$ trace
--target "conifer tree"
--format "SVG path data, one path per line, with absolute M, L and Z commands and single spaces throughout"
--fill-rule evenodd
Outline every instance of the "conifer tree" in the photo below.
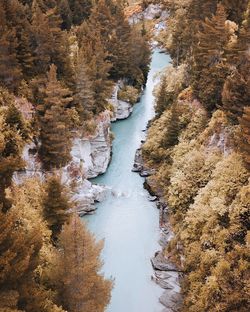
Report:
M 94 102 L 93 113 L 97 114 L 105 110 L 108 103 L 107 99 L 109 99 L 112 93 L 113 82 L 109 80 L 109 71 L 112 65 L 108 62 L 107 57 L 108 55 L 103 46 L 101 38 L 100 33 L 97 29 L 95 30 L 91 29 L 89 24 L 83 23 L 80 29 L 78 34 L 79 40 L 83 49 L 84 58 L 89 66 L 88 67 L 88 75 L 93 85 Z
M 171 108 L 170 118 L 168 120 L 166 125 L 165 134 L 163 139 L 161 143 L 161 146 L 165 149 L 169 148 L 177 144 L 178 142 L 179 130 L 179 119 L 178 112 L 175 104 Z
M 39 233 L 36 233 L 34 229 L 25 229 L 21 218 L 18 211 L 14 208 L 12 208 L 6 213 L 0 212 L 0 248 L 1 252 L 0 257 L 0 299 L 0 308 L 6 308 L 6 296 L 8 299 L 9 308 L 13 308 L 13 299 L 19 299 L 20 286 L 23 282 L 23 280 L 29 273 L 33 271 L 37 264 L 37 256 L 41 246 L 41 237 Z
M 61 231 L 63 225 L 68 221 L 70 216 L 69 211 L 72 207 L 72 203 L 70 201 L 66 188 L 62 185 L 60 176 L 54 176 L 49 177 L 46 183 L 45 192 L 45 196 L 43 200 L 44 214 L 45 219 L 48 223 L 49 227 L 52 232 L 52 241 L 56 241 Z
M 20 32 L 20 36 L 18 45 L 16 51 L 17 49 L 17 58 L 19 63 L 22 70 L 23 77 L 29 80 L 33 75 L 34 58 L 32 50 L 30 34 L 29 34 L 25 29 Z
M 61 17 L 62 21 L 62 29 L 70 30 L 70 29 L 72 25 L 72 12 L 70 8 L 68 0 L 59 0 L 57 6 L 58 4 L 58 11 Z
M 156 101 L 155 110 L 157 117 L 159 117 L 171 103 L 169 97 L 167 93 L 167 84 L 166 79 L 167 78 L 163 77 L 160 86 L 160 88 L 158 92 Z
M 1 16 L 0 25 L 0 84 L 6 87 L 12 91 L 16 91 L 21 79 L 21 71 L 17 59 L 16 50 L 17 46 L 16 33 L 13 28 L 9 28 L 7 24 L 6 11 L 3 2 L 0 5 L 0 18 Z
M 82 49 L 80 49 L 79 54 L 78 52 L 75 74 L 75 89 L 74 100 L 78 113 L 80 117 L 80 121 L 82 122 L 90 117 L 90 113 L 93 111 L 94 107 L 94 100 L 93 83 L 90 79 L 89 74 L 88 76 L 89 70 L 89 69 L 85 59 L 84 53 Z
M 240 142 L 240 148 L 244 159 L 247 165 L 250 166 L 250 107 L 245 107 L 243 116 L 240 119 L 240 123 L 242 134 L 242 142 Z
M 6 198 L 5 189 L 9 187 L 11 184 L 13 174 L 16 170 L 20 170 L 24 165 L 21 155 L 24 143 L 17 129 L 7 124 L 3 115 L 0 115 L 0 128 L 1 132 L 0 139 L 0 202 L 4 211 L 6 211 L 10 208 L 11 204 L 8 198 Z
M 90 16 L 91 10 L 93 6 L 93 2 L 90 0 L 68 0 L 70 8 L 72 12 L 72 16 L 73 24 L 78 25 L 79 25 Z
M 250 95 L 250 79 L 249 75 L 250 67 L 250 60 L 248 55 L 250 35 L 250 22 L 249 13 L 248 13 L 239 32 L 238 36 L 237 41 L 228 48 L 228 61 L 231 66 L 232 70 L 231 74 L 227 78 L 224 85 L 222 95 L 223 108 L 229 116 L 235 120 L 242 115 L 244 107 L 250 105 L 249 101 Z
M 23 140 L 27 140 L 28 136 L 28 130 L 24 120 L 21 113 L 16 107 L 13 103 L 11 103 L 5 113 L 5 122 L 11 127 L 18 130 Z
M 50 52 L 53 45 L 53 39 L 52 35 L 50 31 L 48 20 L 46 16 L 42 11 L 35 0 L 32 5 L 32 20 L 31 27 L 33 42 L 32 48 L 34 49 L 34 63 L 35 67 L 34 67 L 36 75 L 46 73 L 49 67 L 51 60 Z
M 225 48 L 228 41 L 228 34 L 225 25 L 227 16 L 224 7 L 220 4 L 219 4 L 215 15 L 211 19 L 207 19 L 203 24 L 203 30 L 199 32 L 198 37 L 199 42 L 194 54 L 194 64 L 192 70 L 192 76 L 194 93 L 202 102 L 208 110 L 213 110 L 215 106 L 221 104 L 221 93 L 224 82 L 228 73 L 228 67 L 224 64 L 225 52 Z
M 67 164 L 71 157 L 70 152 L 71 145 L 68 118 L 66 112 L 66 107 L 72 100 L 70 92 L 68 88 L 63 87 L 61 83 L 57 80 L 56 67 L 55 65 L 51 65 L 48 74 L 47 81 L 44 91 L 44 102 L 40 105 L 37 108 L 39 115 L 39 120 L 41 129 L 40 134 L 41 145 L 39 151 L 39 153 L 45 169 L 59 168 Z
M 100 258 L 100 254 L 102 249 L 102 242 L 97 243 L 91 233 L 90 233 L 77 215 L 73 215 L 69 224 L 64 225 L 63 230 L 60 236 L 60 255 L 58 261 L 58 279 L 60 287 L 59 299 L 59 303 L 62 304 L 63 308 L 70 312 L 80 312 L 84 311 L 93 312 L 103 312 L 110 300 L 110 293 L 112 286 L 111 280 L 106 280 L 100 273 L 102 263 Z

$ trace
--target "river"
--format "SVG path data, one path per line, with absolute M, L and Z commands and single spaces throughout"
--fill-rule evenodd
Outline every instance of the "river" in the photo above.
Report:
M 148 201 L 148 193 L 143 187 L 144 180 L 136 173 L 131 172 L 135 153 L 145 135 L 142 130 L 146 128 L 147 123 L 154 115 L 154 97 L 152 93 L 156 81 L 155 74 L 166 66 L 170 60 L 168 56 L 155 50 L 152 57 L 151 67 L 146 87 L 139 103 L 135 105 L 133 113 L 128 119 L 112 123 L 112 131 L 116 137 L 113 143 L 113 156 L 110 166 L 105 174 L 93 180 L 94 183 L 108 185 L 112 190 L 106 200 L 98 204 L 98 209 L 95 215 L 86 217 L 89 228 L 95 234 L 98 239 L 105 239 L 103 254 L 104 265 L 103 270 L 106 277 L 112 276 L 115 280 L 115 286 L 112 292 L 112 300 L 106 312 L 159 312 L 164 308 L 158 301 L 163 290 L 150 279 L 153 272 L 150 259 L 159 246 L 157 242 L 159 238 L 159 213 L 154 202 Z

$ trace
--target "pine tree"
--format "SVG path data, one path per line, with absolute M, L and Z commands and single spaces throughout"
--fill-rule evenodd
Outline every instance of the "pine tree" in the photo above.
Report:
M 93 111 L 94 107 L 94 100 L 93 83 L 90 79 L 89 74 L 88 76 L 89 69 L 85 59 L 84 53 L 81 48 L 78 54 L 77 59 L 76 67 L 75 82 L 75 89 L 74 100 L 78 113 L 80 117 L 80 121 L 82 122 L 90 117 L 90 113 Z
M 72 16 L 73 24 L 75 25 L 79 25 L 90 16 L 91 10 L 93 6 L 93 2 L 90 0 L 68 0 L 70 8 L 72 12 Z
M 34 57 L 33 54 L 31 43 L 30 33 L 27 32 L 24 28 L 20 33 L 19 41 L 16 51 L 17 49 L 17 58 L 19 63 L 22 70 L 23 77 L 28 80 L 33 76 Z
M 65 309 L 70 312 L 80 312 L 84 311 L 93 312 L 103 312 L 110 300 L 110 295 L 112 284 L 110 280 L 106 280 L 99 272 L 102 265 L 100 255 L 102 248 L 102 242 L 97 243 L 92 235 L 87 229 L 78 216 L 74 215 L 71 219 L 70 223 L 64 225 L 63 230 L 60 236 L 60 256 L 58 260 L 58 279 L 60 287 L 59 302 L 63 307 Z
M 165 133 L 164 137 L 161 143 L 161 146 L 165 149 L 166 149 L 170 148 L 178 143 L 179 131 L 179 119 L 178 112 L 175 104 L 171 108 L 170 117 L 167 122 L 166 126 Z
M 39 150 L 39 154 L 43 163 L 45 169 L 59 168 L 67 164 L 71 157 L 70 154 L 71 144 L 68 118 L 66 112 L 66 107 L 72 100 L 69 89 L 63 87 L 61 83 L 57 80 L 56 69 L 56 65 L 51 65 L 48 74 L 47 81 L 44 91 L 44 100 L 43 104 L 38 106 L 37 110 L 39 114 L 39 120 L 41 129 L 40 134 L 41 145 Z
M 48 223 L 48 225 L 52 232 L 52 241 L 56 242 L 59 234 L 60 234 L 63 225 L 69 221 L 70 215 L 69 210 L 72 209 L 72 204 L 70 201 L 66 188 L 62 185 L 60 176 L 54 176 L 49 177 L 46 183 L 45 192 L 45 196 L 43 200 L 44 214 L 45 219 Z
M 16 293 L 20 290 L 19 286 L 23 283 L 23 278 L 33 271 L 37 264 L 37 256 L 41 246 L 41 238 L 38 233 L 31 229 L 28 231 L 24 227 L 23 222 L 15 208 L 11 208 L 7 213 L 0 212 L 0 248 L 1 252 L 0 257 L 0 297 L 4 297 L 9 299 L 9 308 L 13 308 L 13 303 L 10 297 L 13 297 L 13 291 L 16 299 L 20 296 Z M 0 301 L 0 308 L 5 308 L 6 300 Z
M 129 78 L 131 83 L 135 86 L 139 88 L 146 83 L 148 71 L 149 71 L 149 67 L 151 59 L 151 49 L 149 44 L 149 40 L 143 36 L 142 35 L 140 31 L 136 29 L 132 29 L 131 43 L 131 47 L 129 67 Z
M 231 74 L 227 78 L 224 85 L 222 95 L 223 108 L 229 116 L 235 120 L 242 115 L 244 107 L 250 105 L 249 101 L 250 95 L 250 79 L 249 75 L 250 67 L 250 62 L 248 54 L 249 47 L 250 33 L 250 21 L 249 14 L 248 12 L 241 28 L 236 42 L 229 47 L 227 52 L 229 56 L 228 57 L 228 61 L 231 66 L 232 70 Z
M 207 19 L 203 24 L 203 30 L 199 32 L 198 37 L 199 42 L 194 54 L 194 64 L 192 70 L 192 76 L 194 93 L 202 102 L 209 111 L 213 110 L 216 106 L 221 104 L 221 93 L 225 79 L 228 73 L 228 69 L 224 62 L 225 56 L 225 48 L 228 41 L 228 34 L 225 27 L 226 18 L 227 18 L 225 10 L 223 6 L 219 4 L 215 15 L 211 19 Z
M 242 142 L 240 142 L 240 149 L 244 159 L 247 165 L 250 166 L 250 107 L 245 107 L 243 116 L 240 118 L 240 122 L 242 137 Z
M 42 11 L 35 0 L 32 5 L 32 19 L 31 28 L 33 41 L 32 47 L 34 51 L 34 71 L 36 75 L 45 74 L 49 68 L 49 65 L 51 61 L 51 57 L 50 52 L 53 45 L 53 39 L 52 35 L 50 31 L 48 19 L 46 15 Z
M 17 88 L 21 80 L 21 71 L 17 59 L 16 51 L 17 45 L 16 33 L 14 29 L 12 29 L 7 26 L 7 22 L 6 11 L 4 7 L 4 3 L 0 3 L 0 18 L 1 16 L 0 25 L 0 84 L 5 87 L 12 91 L 17 91 Z
M 22 115 L 21 113 L 16 107 L 13 103 L 11 103 L 5 113 L 5 121 L 11 128 L 16 129 L 18 130 L 23 140 L 27 140 L 29 133 L 28 135 L 28 130 Z
M 86 61 L 89 66 L 88 75 L 93 85 L 94 102 L 93 113 L 97 114 L 105 110 L 108 104 L 107 98 L 108 100 L 112 94 L 113 84 L 109 79 L 109 71 L 112 65 L 107 60 L 107 54 L 104 49 L 99 31 L 91 29 L 89 24 L 83 23 L 80 29 L 78 34 L 79 42 L 81 42 L 81 46 L 83 49 L 84 57 Z
M 1 132 L 0 139 L 0 202 L 4 211 L 6 211 L 12 206 L 8 198 L 6 198 L 5 189 L 11 186 L 12 178 L 14 172 L 23 168 L 24 164 L 21 156 L 22 150 L 24 143 L 18 131 L 15 127 L 12 127 L 6 123 L 4 116 L 0 115 L 0 128 Z
M 167 78 L 163 77 L 160 86 L 160 88 L 157 95 L 156 101 L 155 110 L 157 117 L 159 117 L 171 103 L 169 96 L 166 89 L 167 89 L 167 84 L 166 79 Z
M 72 25 L 72 12 L 70 8 L 68 0 L 59 0 L 58 3 L 58 11 L 60 14 L 62 21 L 62 29 L 70 30 L 70 29 Z

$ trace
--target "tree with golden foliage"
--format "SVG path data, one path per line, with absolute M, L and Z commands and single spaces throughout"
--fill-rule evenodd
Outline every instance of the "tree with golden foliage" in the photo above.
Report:
M 46 85 L 43 91 L 44 95 L 43 103 L 37 106 L 37 109 L 39 113 L 39 121 L 41 129 L 40 134 L 41 145 L 39 150 L 39 154 L 41 158 L 43 165 L 46 170 L 54 168 L 59 168 L 67 164 L 71 157 L 70 154 L 71 144 L 68 117 L 66 113 L 66 106 L 72 101 L 71 94 L 68 88 L 63 86 L 61 82 L 57 78 L 57 69 L 55 65 L 51 65 L 47 77 Z
M 69 220 L 70 216 L 69 210 L 72 208 L 72 203 L 71 203 L 67 192 L 65 188 L 62 184 L 60 176 L 53 175 L 47 179 L 45 190 L 45 195 L 43 201 L 44 212 L 44 216 L 52 233 L 52 241 L 56 241 L 58 236 L 60 233 L 63 225 Z
M 20 213 L 14 206 L 6 213 L 0 211 L 0 248 L 1 252 L 0 257 L 0 308 L 8 307 L 11 308 L 16 300 L 21 298 L 20 290 L 24 282 L 29 275 L 33 273 L 33 271 L 37 264 L 38 254 L 42 245 L 41 234 L 34 229 L 36 227 L 30 228 L 28 232 L 23 218 L 22 220 Z
M 243 115 L 240 119 L 241 132 L 242 136 L 242 141 L 240 144 L 240 148 L 244 159 L 246 163 L 250 166 L 250 107 L 245 107 Z
M 224 62 L 226 45 L 228 41 L 228 34 L 225 25 L 227 17 L 225 9 L 222 4 L 218 4 L 216 14 L 210 19 L 207 18 L 202 25 L 202 29 L 198 34 L 198 44 L 193 53 L 193 58 L 194 62 L 192 68 L 192 86 L 194 90 L 194 94 L 204 105 L 209 111 L 213 110 L 216 106 L 221 104 L 221 94 L 224 82 L 227 76 L 228 72 L 227 66 Z
M 100 258 L 100 254 L 103 246 L 103 242 L 96 242 L 92 234 L 87 229 L 78 216 L 74 213 L 69 223 L 64 225 L 60 238 L 60 245 L 58 261 L 58 270 L 57 281 L 59 284 L 58 288 L 60 289 L 58 298 L 59 304 L 62 304 L 63 308 L 70 312 L 80 312 L 84 311 L 93 312 L 103 312 L 110 300 L 110 293 L 112 288 L 112 284 L 111 280 L 106 280 L 100 272 L 102 266 L 102 262 Z

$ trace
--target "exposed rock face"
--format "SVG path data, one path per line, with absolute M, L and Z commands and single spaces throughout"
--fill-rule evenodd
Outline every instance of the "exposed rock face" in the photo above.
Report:
M 91 182 L 85 179 L 81 181 L 80 181 L 77 189 L 74 193 L 73 199 L 77 201 L 78 207 L 77 205 L 77 210 L 80 216 L 82 216 L 88 214 L 92 214 L 96 209 L 95 203 L 100 202 L 104 200 L 109 190 L 107 187 L 99 185 L 92 184 Z
M 111 157 L 111 149 L 110 126 L 110 112 L 104 112 L 98 117 L 96 133 L 90 137 L 78 137 L 74 139 L 73 145 L 71 153 L 72 157 L 72 161 L 76 167 L 83 168 L 85 177 L 88 178 L 93 178 L 105 172 L 109 164 Z
M 133 105 L 127 102 L 119 100 L 118 97 L 118 93 L 121 88 L 123 85 L 124 84 L 123 81 L 119 81 L 116 85 L 114 89 L 112 97 L 110 101 L 113 107 L 113 116 L 111 120 L 111 121 L 122 120 L 128 118 L 131 114 L 133 110 Z
M 162 8 L 160 4 L 150 4 L 144 11 L 136 12 L 128 18 L 130 24 L 134 24 L 139 22 L 143 20 L 151 20 L 159 18 L 163 20 L 167 18 L 165 17 L 169 14 L 167 12 L 162 10 Z
M 98 126 L 94 135 L 90 137 L 81 137 L 79 136 L 74 139 L 71 153 L 72 155 L 72 161 L 65 167 L 61 170 L 63 182 L 69 185 L 73 182 L 76 187 L 74 191 L 73 199 L 77 201 L 78 205 L 77 209 L 80 215 L 91 213 L 95 210 L 95 202 L 100 202 L 104 199 L 108 191 L 107 187 L 92 184 L 87 178 L 93 178 L 105 172 L 111 159 L 111 149 L 110 128 L 111 122 L 110 120 L 110 112 L 104 112 L 98 116 L 97 121 L 96 120 Z M 25 171 L 21 172 L 16 172 L 13 178 L 16 183 L 21 183 L 25 178 L 35 176 L 43 179 L 44 175 L 37 151 L 37 147 L 33 142 L 25 146 L 23 153 L 23 158 L 26 164 Z

